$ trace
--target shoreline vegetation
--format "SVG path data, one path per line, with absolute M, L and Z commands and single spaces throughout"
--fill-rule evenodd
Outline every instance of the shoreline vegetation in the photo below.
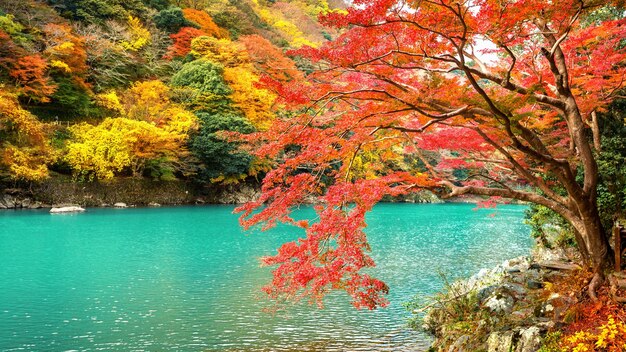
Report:
M 248 182 L 231 185 L 208 184 L 202 185 L 183 180 L 167 181 L 155 181 L 147 179 L 127 178 L 117 178 L 108 182 L 76 182 L 69 177 L 60 176 L 48 179 L 38 183 L 15 186 L 0 184 L 0 209 L 36 209 L 72 205 L 79 205 L 83 207 L 112 207 L 117 203 L 124 203 L 130 206 L 173 205 L 232 204 L 242 204 L 257 199 L 260 193 L 260 183 L 254 180 Z M 429 203 L 443 203 L 437 196 L 426 191 L 405 197 L 387 198 L 386 202 Z M 473 202 L 473 198 L 466 201 Z
M 492 268 L 485 268 L 469 277 L 450 282 L 442 275 L 444 287 L 425 304 L 423 298 L 417 298 L 406 305 L 414 315 L 410 322 L 411 327 L 429 332 L 434 338 L 430 351 L 534 352 L 589 351 L 620 351 L 624 348 L 626 325 L 620 321 L 623 317 L 623 308 L 611 299 L 615 289 L 602 288 L 599 293 L 597 302 L 593 302 L 586 289 L 593 276 L 591 271 L 580 266 L 581 256 L 575 247 L 568 245 L 547 245 L 538 239 L 530 255 L 506 260 Z

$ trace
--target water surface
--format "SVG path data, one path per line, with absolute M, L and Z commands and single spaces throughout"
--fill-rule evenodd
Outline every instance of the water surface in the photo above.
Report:
M 263 233 L 241 231 L 231 206 L 169 207 L 154 209 L 89 209 L 88 213 L 69 215 L 51 215 L 44 211 L 0 211 L 0 351 L 175 351 L 424 351 L 429 345 L 429 336 L 406 328 L 407 311 L 401 305 L 416 294 L 429 295 L 441 287 L 438 270 L 454 276 L 464 276 L 512 257 L 527 254 L 531 244 L 528 228 L 522 224 L 524 207 L 511 205 L 473 211 L 473 205 L 459 204 L 420 205 L 410 204 L 381 204 L 369 215 L 367 231 L 378 266 L 373 272 L 390 286 L 390 308 L 374 311 L 356 311 L 343 293 L 328 296 L 325 309 L 319 310 L 304 303 L 276 315 L 263 312 L 268 303 L 262 299 L 259 288 L 269 280 L 269 268 L 258 267 L 258 257 L 273 253 L 280 244 L 301 234 L 297 230 L 284 227 Z M 302 216 L 312 213 L 306 209 Z

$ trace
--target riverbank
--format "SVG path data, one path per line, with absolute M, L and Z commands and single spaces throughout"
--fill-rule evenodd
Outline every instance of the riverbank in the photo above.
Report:
M 14 188 L 9 185 L 0 186 L 0 209 L 28 209 L 49 208 L 55 206 L 73 204 L 85 207 L 104 207 L 111 206 L 116 203 L 123 203 L 134 206 L 148 206 L 152 204 L 169 205 L 216 204 L 240 204 L 254 199 L 259 196 L 260 185 L 253 181 L 236 185 L 199 185 L 189 182 L 179 180 L 175 181 L 157 181 L 133 178 L 115 179 L 109 182 L 74 182 L 70 177 L 58 176 L 49 179 L 37 184 L 23 185 Z
M 148 206 L 152 204 L 169 205 L 219 204 L 242 204 L 257 199 L 260 194 L 261 185 L 257 180 L 250 180 L 239 184 L 231 185 L 207 184 L 201 185 L 182 180 L 168 181 L 155 181 L 146 179 L 128 178 L 117 178 L 108 182 L 75 182 L 71 177 L 61 175 L 45 180 L 41 183 L 22 185 L 0 184 L 0 209 L 31 209 L 48 208 L 64 205 L 79 205 L 85 207 L 104 207 L 111 206 L 117 203 L 124 203 L 130 206 Z M 429 203 L 443 203 L 440 199 L 431 192 L 424 191 L 396 198 L 387 198 L 386 202 Z
M 531 256 L 507 260 L 491 269 L 484 269 L 469 278 L 447 285 L 444 291 L 434 296 L 433 302 L 424 309 L 428 311 L 423 320 L 423 328 L 435 336 L 431 351 L 461 351 L 514 352 L 594 350 L 606 344 L 617 343 L 622 348 L 621 334 L 611 335 L 612 330 L 619 330 L 626 313 L 622 306 L 611 301 L 607 288 L 600 291 L 600 301 L 592 303 L 586 294 L 586 287 L 592 275 L 577 265 L 579 258 L 574 248 L 550 250 L 537 246 Z M 602 334 L 614 337 L 610 339 Z

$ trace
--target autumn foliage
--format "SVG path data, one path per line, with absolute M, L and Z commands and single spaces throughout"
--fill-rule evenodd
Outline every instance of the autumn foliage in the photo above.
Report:
M 234 4 L 224 1 L 47 1 L 24 0 L 0 2 L 0 95 L 4 104 L 0 117 L 0 181 L 41 181 L 49 176 L 49 169 L 61 174 L 72 174 L 76 180 L 87 181 L 107 180 L 117 177 L 142 177 L 164 180 L 182 178 L 200 183 L 235 183 L 262 176 L 271 161 L 257 159 L 239 148 L 223 131 L 248 133 L 269 127 L 281 106 L 276 103 L 276 94 L 261 85 L 266 73 L 275 76 L 269 67 L 288 68 L 288 80 L 300 74 L 278 45 L 287 42 L 279 30 L 270 26 L 258 16 L 273 3 L 257 4 L 247 0 Z M 306 11 L 309 24 L 327 5 L 320 3 L 322 8 L 298 2 L 299 14 L 281 14 L 282 22 L 296 23 Z M 246 46 L 240 38 L 244 34 L 253 36 L 260 46 Z M 263 65 L 249 55 L 267 55 Z
M 49 96 L 54 93 L 56 87 L 51 81 L 47 74 L 49 67 L 48 63 L 39 55 L 30 55 L 19 58 L 14 64 L 13 69 L 10 71 L 10 75 L 21 89 L 22 94 L 37 101 L 44 102 L 49 101 Z
M 387 287 L 361 270 L 373 266 L 365 233 L 364 214 L 384 196 L 429 189 L 446 198 L 468 194 L 512 198 L 544 205 L 561 215 L 573 226 L 582 255 L 596 274 L 589 287 L 592 296 L 610 259 L 610 248 L 597 211 L 598 168 L 586 130 L 594 128 L 592 114 L 601 110 L 616 97 L 626 74 L 625 20 L 587 21 L 602 4 L 566 0 L 553 2 L 534 0 L 505 3 L 488 0 L 476 2 L 425 1 L 400 4 L 391 0 L 357 1 L 346 12 L 329 12 L 321 17 L 322 22 L 345 32 L 336 39 L 317 48 L 306 46 L 290 54 L 305 58 L 315 70 L 304 81 L 282 82 L 270 79 L 263 80 L 296 115 L 275 121 L 269 131 L 247 138 L 256 157 L 278 161 L 265 178 L 261 199 L 239 208 L 245 228 L 261 223 L 267 228 L 283 221 L 306 229 L 306 237 L 286 244 L 264 262 L 275 266 L 273 283 L 266 290 L 274 298 L 310 296 L 317 300 L 332 289 L 348 291 L 357 306 L 372 308 L 383 303 Z M 316 223 L 296 222 L 290 215 L 292 210 L 314 198 L 318 202 Z M 367 173 L 360 166 L 364 160 L 373 161 Z

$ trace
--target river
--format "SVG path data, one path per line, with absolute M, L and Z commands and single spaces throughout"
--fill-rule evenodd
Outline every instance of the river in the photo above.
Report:
M 512 257 L 528 254 L 532 243 L 528 227 L 521 223 L 525 206 L 501 205 L 494 209 L 473 210 L 473 204 L 380 204 L 368 217 L 367 233 L 378 265 L 372 272 L 390 286 L 390 307 L 374 311 L 356 310 L 349 304 L 346 294 L 338 293 L 328 296 L 323 311 L 304 302 L 274 315 L 263 310 L 267 305 L 259 289 L 270 278 L 270 268 L 258 267 L 258 257 L 272 253 L 283 242 L 302 234 L 295 229 L 282 227 L 266 232 L 242 231 L 230 206 L 175 207 L 118 209 L 90 209 L 84 214 L 52 215 L 44 211 L 0 211 L 0 351 L 397 351 L 425 351 L 431 341 L 426 334 L 406 328 L 406 320 L 411 314 L 401 305 L 416 295 L 428 296 L 441 288 L 440 270 L 452 277 L 463 277 Z M 301 216 L 310 216 L 311 210 L 303 210 Z

